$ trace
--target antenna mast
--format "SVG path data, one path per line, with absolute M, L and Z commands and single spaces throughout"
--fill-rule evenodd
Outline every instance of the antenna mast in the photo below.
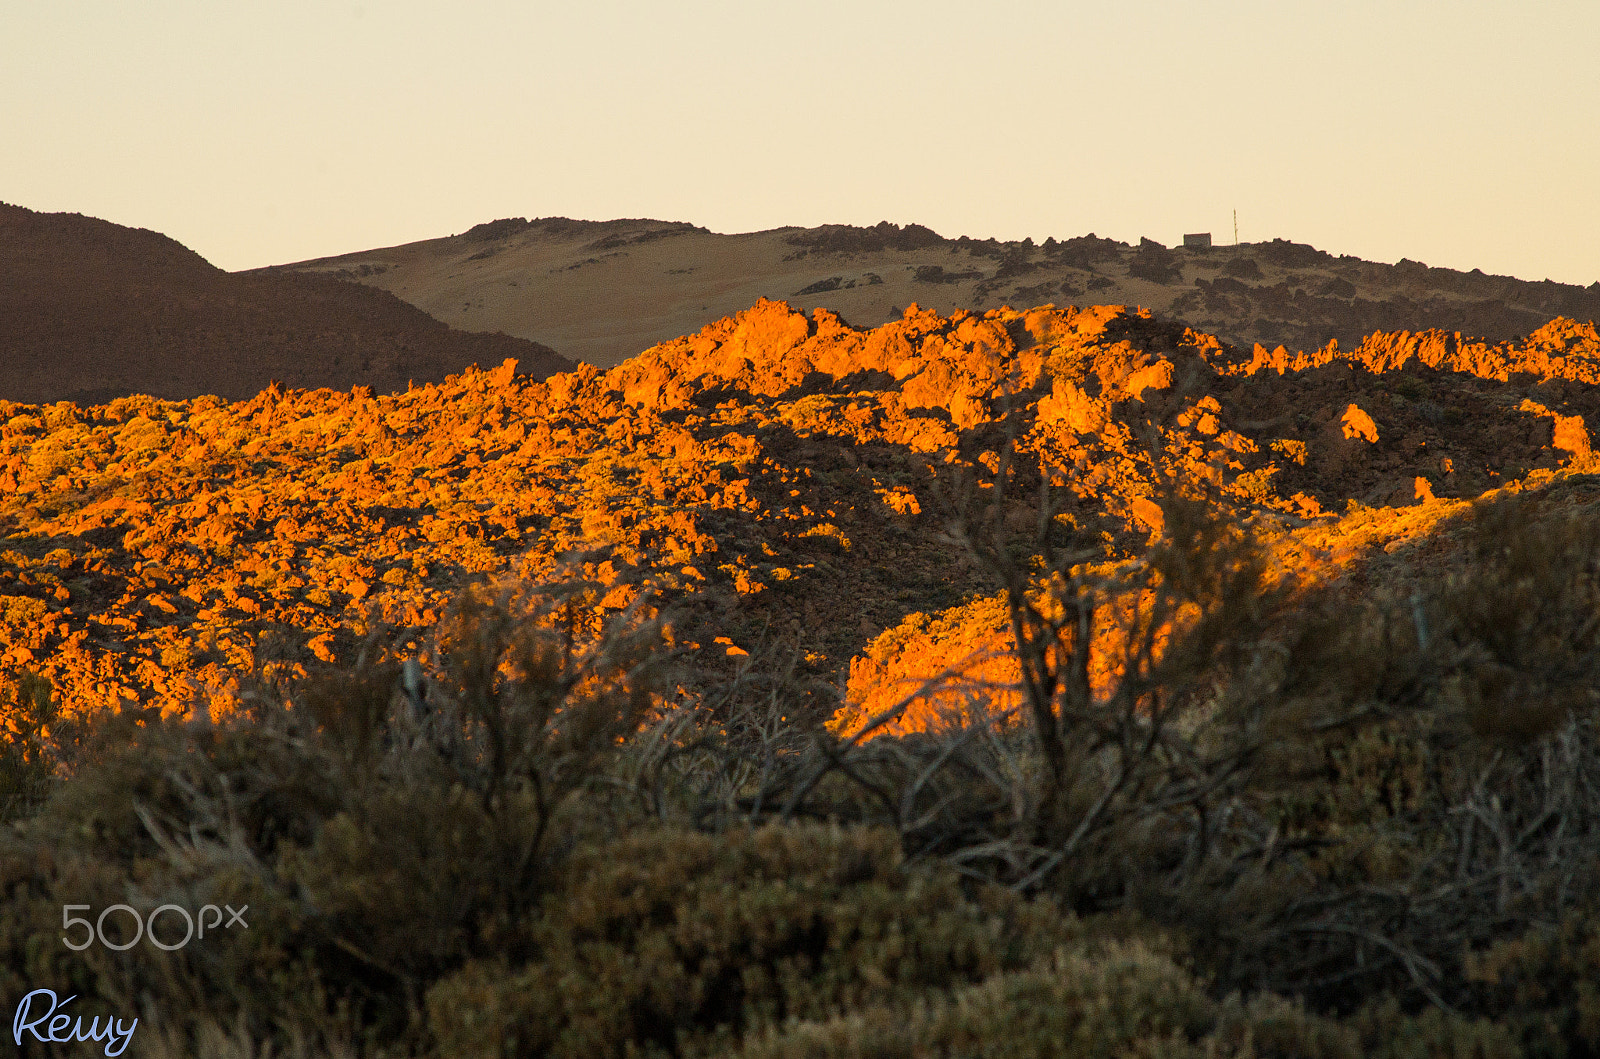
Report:
M 1238 246 L 1238 240 L 1237 210 L 1236 207 L 1233 211 L 1234 245 Z

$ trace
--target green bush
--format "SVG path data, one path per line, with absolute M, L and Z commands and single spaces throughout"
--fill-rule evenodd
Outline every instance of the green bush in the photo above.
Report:
M 916 1057 L 961 1057 L 1093 1059 L 1112 1055 L 1203 1056 L 1202 1040 L 1216 1026 L 1216 1004 L 1195 980 L 1170 960 L 1135 945 L 1115 945 L 1098 952 L 1064 948 L 1030 968 L 998 974 L 945 995 L 929 995 L 907 1004 L 867 1006 L 830 1019 L 797 1020 L 767 1030 L 736 1054 L 742 1059 L 912 1059 Z
M 444 1054 L 467 1057 L 536 1054 L 594 1057 L 629 1054 L 630 1046 L 665 1055 L 729 1047 L 749 1029 L 876 1003 L 903 1002 L 1026 966 L 1085 931 L 1046 902 L 1029 903 L 993 887 L 968 898 L 953 872 L 905 871 L 896 835 L 884 830 L 813 825 L 775 826 L 710 835 L 671 829 L 642 831 L 575 851 L 529 932 L 538 958 L 517 966 L 502 959 L 470 964 L 428 992 L 428 1021 Z
M 1413 1019 L 1389 1004 L 1366 1012 L 1344 1024 L 1309 1014 L 1296 1004 L 1266 994 L 1244 1003 L 1236 995 L 1217 1001 L 1204 984 L 1166 957 L 1134 942 L 1097 947 L 1064 947 L 1030 969 L 995 975 L 981 983 L 897 1006 L 869 1006 L 822 1020 L 792 1020 L 753 1035 L 735 1055 L 740 1059 L 921 1059 L 927 1057 L 1014 1059 L 1097 1059 L 1102 1056 L 1195 1057 L 1245 1059 L 1513 1059 L 1521 1054 L 1504 1028 L 1431 1011 Z

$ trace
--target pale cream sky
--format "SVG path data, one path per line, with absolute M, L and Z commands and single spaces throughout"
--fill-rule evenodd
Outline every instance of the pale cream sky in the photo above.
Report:
M 39 210 L 79 212 L 170 234 L 225 269 L 247 268 L 445 235 L 502 216 L 656 217 L 732 232 L 824 223 L 919 222 L 949 236 L 1155 238 L 1170 245 L 1195 230 L 1229 242 L 1234 207 L 1243 241 L 1285 237 L 1333 252 L 1584 284 L 1600 281 L 1600 3 L 1235 0 L 1060 2 L 894 2 L 720 3 L 355 0 L 0 0 L 0 199 Z

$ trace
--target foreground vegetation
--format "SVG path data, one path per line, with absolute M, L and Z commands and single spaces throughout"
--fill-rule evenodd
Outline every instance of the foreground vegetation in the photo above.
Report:
M 897 710 L 869 719 L 845 739 L 817 723 L 826 694 L 776 645 L 730 676 L 689 669 L 647 593 L 617 614 L 596 606 L 609 587 L 574 576 L 536 586 L 481 584 L 461 594 L 418 659 L 393 656 L 376 636 L 352 663 L 247 691 L 234 715 L 178 720 L 132 708 L 94 726 L 56 718 L 49 687 L 35 680 L 6 691 L 12 735 L 0 773 L 8 824 L 0 841 L 0 995 L 9 1013 L 30 988 L 77 994 L 82 1013 L 141 1017 L 129 1054 L 451 1056 L 1588 1056 L 1600 1051 L 1600 691 L 1600 540 L 1593 511 L 1534 495 L 1478 505 L 1457 574 L 1402 594 L 1302 588 L 1277 575 L 1246 529 L 1177 494 L 1163 501 L 1164 540 L 1143 559 L 1107 568 L 1049 533 L 1015 544 L 971 504 L 958 536 L 1007 593 L 1021 684 L 1006 690 L 946 677 L 961 707 L 923 734 L 877 739 Z M 176 947 L 65 948 L 62 906 L 249 906 L 249 926 Z

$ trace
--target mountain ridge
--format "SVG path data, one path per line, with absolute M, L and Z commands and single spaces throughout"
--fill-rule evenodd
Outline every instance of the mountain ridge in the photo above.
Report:
M 864 327 L 890 322 L 912 302 L 944 313 L 1050 302 L 1063 305 L 1126 304 L 1149 308 L 1159 318 L 1184 321 L 1236 345 L 1312 349 L 1336 340 L 1348 349 L 1377 331 L 1440 329 L 1497 342 L 1523 337 L 1559 316 L 1586 321 L 1600 318 L 1600 280 L 1588 287 L 1430 267 L 1406 258 L 1390 266 L 1283 240 L 1204 248 L 1168 247 L 1150 238 L 1133 245 L 1091 235 L 1046 242 L 949 239 L 921 225 L 785 227 L 750 233 L 720 234 L 686 223 L 643 219 L 590 221 L 554 218 L 506 218 L 479 224 L 457 235 L 272 267 L 257 272 L 323 272 L 386 289 L 458 328 L 505 331 L 547 343 L 576 358 L 610 368 L 650 345 L 695 331 L 766 296 L 806 309 L 827 308 Z

